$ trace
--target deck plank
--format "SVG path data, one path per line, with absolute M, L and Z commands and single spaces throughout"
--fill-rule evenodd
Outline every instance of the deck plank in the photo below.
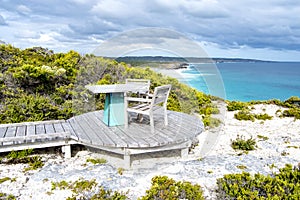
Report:
M 124 133 L 124 129 L 120 128 L 119 126 L 111 127 L 106 126 L 106 125 L 102 120 L 100 117 L 103 113 L 102 113 L 99 111 L 95 112 L 94 111 L 94 116 L 101 127 L 101 129 L 102 133 L 106 133 L 108 137 L 109 137 L 114 141 L 115 141 L 117 147 L 126 147 L 130 146 L 139 147 L 138 143 L 136 141 L 129 137 Z
M 91 127 L 91 124 L 93 124 L 93 121 L 88 118 L 87 118 L 86 114 L 84 114 L 77 117 L 79 125 L 83 128 L 81 129 L 85 130 L 88 133 L 91 143 L 95 145 L 103 145 L 105 144 L 101 136 L 99 137 L 97 133 L 98 131 L 93 128 L 95 127 Z
M 91 115 L 87 115 L 87 118 L 94 123 L 89 125 L 95 129 L 95 131 L 99 134 L 97 135 L 101 135 L 101 137 L 104 143 L 104 145 L 113 146 L 117 147 L 119 143 L 119 145 L 125 144 L 125 142 L 115 135 L 112 131 L 107 131 L 110 129 L 104 130 L 104 127 L 106 126 L 102 125 L 103 122 L 97 118 L 97 113 L 93 112 Z
M 70 125 L 74 130 L 77 133 L 78 137 L 78 141 L 83 143 L 90 144 L 91 144 L 91 140 L 89 136 L 86 132 L 86 130 L 82 129 L 82 127 L 80 126 L 78 121 L 77 118 L 73 117 L 68 120 L 68 121 Z
M 72 135 L 70 136 L 74 136 L 71 138 L 75 138 L 74 137 L 78 140 L 78 135 L 74 130 L 73 128 L 67 120 L 66 122 L 62 123 L 61 124 L 61 125 L 65 131 L 66 132 L 70 133 Z
M 124 128 L 118 126 L 110 127 L 109 127 L 103 123 L 101 117 L 99 117 L 103 115 L 103 111 L 96 111 L 94 114 L 98 121 L 101 121 L 99 124 L 104 132 L 108 132 L 110 134 L 114 134 L 115 139 L 116 138 L 121 138 L 119 139 L 123 142 L 117 144 L 120 147 L 139 147 L 139 146 L 138 142 L 131 137 L 126 134 L 126 131 L 124 131 Z M 126 143 L 123 143 L 124 142 Z

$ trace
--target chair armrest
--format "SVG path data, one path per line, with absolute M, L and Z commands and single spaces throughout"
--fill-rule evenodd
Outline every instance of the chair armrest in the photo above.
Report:
M 149 99 L 141 98 L 129 97 L 125 97 L 126 102 L 127 101 L 142 102 L 147 102 L 149 103 L 153 100 Z

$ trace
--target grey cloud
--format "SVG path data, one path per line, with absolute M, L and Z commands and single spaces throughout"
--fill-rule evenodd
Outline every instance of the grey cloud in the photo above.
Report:
M 118 37 L 129 45 L 142 41 L 145 44 L 163 44 L 167 40 L 180 40 L 179 35 L 168 33 L 157 33 L 155 27 L 170 28 L 199 41 L 204 41 L 217 44 L 222 48 L 237 48 L 241 46 L 247 46 L 255 48 L 264 48 L 294 50 L 300 51 L 300 24 L 300 2 L 292 0 L 272 0 L 266 1 L 256 0 L 246 1 L 230 0 L 226 1 L 216 0 L 211 1 L 207 0 L 195 1 L 176 0 L 172 1 L 166 0 L 149 1 L 125 0 L 114 1 L 106 0 L 69 0 L 63 1 L 59 0 L 47 1 L 34 0 L 30 1 L 18 0 L 14 1 L 0 0 L 1 10 L 6 11 L 5 20 L 0 14 L 0 25 L 7 25 L 11 28 L 11 32 L 17 32 L 12 29 L 18 29 L 17 24 L 24 24 L 34 32 L 44 31 L 46 33 L 58 33 L 52 36 L 59 42 L 63 42 L 67 45 L 76 44 L 80 42 L 87 44 L 112 38 L 122 32 L 138 28 L 153 27 L 146 32 L 132 32 L 132 37 Z M 23 37 L 21 33 L 16 35 L 14 39 L 35 38 L 38 37 L 28 31 Z
M 119 30 L 118 25 L 112 23 L 101 19 L 97 17 L 92 17 L 92 18 L 84 20 L 79 21 L 72 24 L 69 24 L 69 26 L 75 33 L 86 34 L 84 35 L 95 34 L 104 34 L 108 32 L 115 31 L 120 31 L 120 28 Z

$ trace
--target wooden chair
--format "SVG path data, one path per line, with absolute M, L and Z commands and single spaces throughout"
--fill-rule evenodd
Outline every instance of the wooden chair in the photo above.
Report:
M 150 80 L 144 79 L 126 79 L 126 84 L 135 84 L 143 86 L 139 92 L 138 90 L 137 96 L 140 97 L 144 97 L 148 98 L 150 89 Z
M 154 89 L 154 92 L 152 98 L 141 98 L 129 97 L 125 96 L 125 128 L 129 127 L 128 126 L 128 113 L 131 112 L 143 115 L 148 115 L 150 119 L 151 132 L 154 133 L 154 126 L 153 111 L 160 109 L 163 109 L 164 115 L 164 125 L 166 126 L 168 125 L 167 112 L 167 100 L 171 89 L 171 85 L 166 85 L 162 86 L 159 86 Z M 129 103 L 130 102 L 135 102 L 139 103 L 131 107 L 128 107 Z

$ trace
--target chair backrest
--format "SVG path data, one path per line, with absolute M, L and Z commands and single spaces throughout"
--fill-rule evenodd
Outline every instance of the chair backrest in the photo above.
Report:
M 163 105 L 165 108 L 167 104 L 167 100 L 171 89 L 171 85 L 165 85 L 161 86 L 155 87 L 154 92 L 152 99 L 151 106 L 152 106 L 163 103 Z
M 140 91 L 138 91 L 138 93 L 143 94 L 148 94 L 150 89 L 150 80 L 144 79 L 126 79 L 126 84 L 131 84 L 140 85 L 141 87 Z

